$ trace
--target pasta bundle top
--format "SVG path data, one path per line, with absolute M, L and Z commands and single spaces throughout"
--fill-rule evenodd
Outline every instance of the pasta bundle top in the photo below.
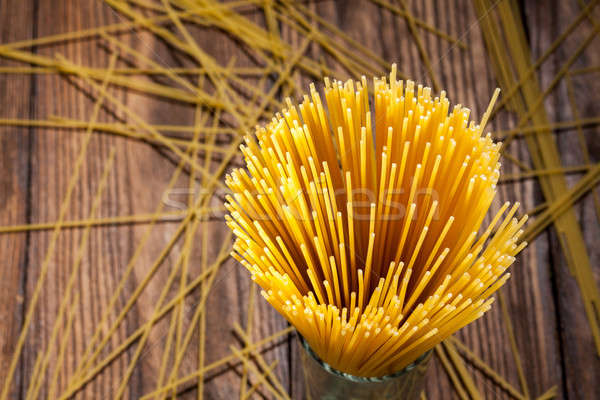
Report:
M 430 88 L 396 80 L 395 65 L 388 80 L 375 77 L 371 102 L 365 77 L 359 82 L 325 81 L 325 103 L 312 84 L 310 93 L 298 107 L 288 99 L 286 108 L 241 145 L 247 168 L 234 170 L 225 180 L 233 194 L 227 196 L 227 222 L 236 236 L 233 256 L 246 267 L 263 290 L 262 295 L 298 330 L 318 356 L 335 369 L 358 376 L 377 377 L 397 372 L 456 331 L 484 314 L 494 300 L 490 296 L 509 279 L 506 271 L 525 244 L 518 240 L 527 217 L 514 218 L 518 205 L 504 204 L 486 229 L 479 230 L 495 195 L 498 178 L 500 145 L 483 133 L 487 112 L 479 125 L 469 120 L 469 110 L 458 105 L 451 108 L 444 92 L 433 99 Z

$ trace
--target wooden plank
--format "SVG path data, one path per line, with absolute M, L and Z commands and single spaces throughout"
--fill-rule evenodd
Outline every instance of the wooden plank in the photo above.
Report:
M 597 384 L 600 377 L 600 361 L 594 349 L 594 343 L 586 316 L 583 310 L 583 304 L 578 286 L 574 278 L 570 273 L 554 229 L 547 236 L 549 251 L 546 258 L 553 274 L 553 287 L 557 312 L 559 352 L 561 365 L 563 372 L 561 376 L 561 393 L 564 398 L 594 398 L 600 396 L 600 389 Z M 557 2 L 547 7 L 534 8 L 525 3 L 525 16 L 530 27 L 531 45 L 533 57 L 538 58 L 558 32 L 562 31 L 581 11 L 581 6 L 576 2 L 565 3 Z M 578 45 L 592 32 L 593 26 L 588 19 L 584 21 L 540 70 L 540 84 L 542 88 L 548 85 L 560 67 Z M 598 230 L 598 221 L 594 211 L 593 199 L 590 196 L 574 208 L 585 238 L 592 266 L 598 271 L 599 249 L 592 244 L 596 241 Z M 576 97 L 581 117 L 598 114 L 599 109 L 596 103 L 598 84 L 588 76 L 586 80 L 579 80 Z M 568 99 L 564 80 L 544 104 L 550 115 L 559 120 L 569 120 L 573 115 Z M 563 165 L 571 165 L 582 160 L 583 156 L 576 134 L 572 131 L 566 134 L 556 136 Z M 573 68 L 598 64 L 597 40 L 583 54 Z M 587 146 L 597 146 L 597 129 L 593 128 L 587 132 Z M 578 176 L 567 176 L 567 183 L 571 185 L 577 180 Z M 598 162 L 597 152 L 590 152 L 593 162 Z M 596 9 L 591 15 L 597 22 L 598 14 Z M 596 273 L 596 286 L 600 282 Z
M 0 270 L 0 313 L 0 381 L 5 381 L 22 322 L 24 298 L 26 294 L 25 285 L 29 264 L 27 248 L 30 239 L 27 232 L 15 235 L 6 235 L 0 239 L 0 252 L 3 256 L 3 266 Z M 29 221 L 31 209 L 28 199 L 30 187 L 30 149 L 33 144 L 33 134 L 28 128 L 6 127 L 0 129 L 0 168 L 4 171 L 0 175 L 0 224 L 6 225 Z M 19 116 L 21 118 L 31 118 L 34 107 L 31 96 L 35 94 L 35 76 L 9 76 L 0 78 L 0 96 L 3 114 Z M 35 1 L 25 1 L 19 4 L 9 1 L 0 1 L 0 27 L 12 26 L 12 29 L 2 29 L 0 33 L 0 43 L 32 38 L 35 34 L 34 20 L 36 12 Z M 20 392 L 23 379 L 20 367 L 16 375 L 15 384 L 11 393 L 16 396 Z M 11 21 L 23 21 L 15 27 Z M 3 99 L 13 99 L 8 102 Z
M 65 372 L 59 375 L 59 391 L 65 388 L 68 374 L 72 373 L 86 340 L 93 331 L 104 301 L 108 298 L 110 288 L 117 279 L 116 265 L 121 264 L 123 256 L 114 237 L 107 234 L 111 229 L 103 229 L 91 231 L 87 252 L 79 271 L 77 289 L 80 293 L 68 352 L 63 367 Z M 55 221 L 58 217 L 57 213 L 83 139 L 79 134 L 73 135 L 59 130 L 37 131 L 35 146 L 32 150 L 32 178 L 31 189 L 32 221 Z M 48 340 L 57 316 L 58 308 L 83 231 L 62 232 L 50 264 L 46 282 L 37 307 L 36 317 L 27 341 L 23 366 L 29 380 L 37 356 L 49 345 Z M 114 22 L 115 18 L 99 2 L 51 4 L 42 1 L 35 23 L 39 28 L 37 34 L 42 36 Z M 55 75 L 39 77 L 35 100 L 37 117 L 52 115 L 72 115 L 85 120 L 89 120 L 93 104 L 87 96 L 61 77 Z M 91 141 L 87 160 L 84 164 L 67 214 L 69 218 L 88 218 L 92 198 L 111 145 L 116 142 L 111 138 L 94 136 Z M 91 57 L 101 65 L 108 62 L 107 53 L 90 53 L 89 45 L 84 42 L 45 47 L 40 50 L 40 54 L 51 56 L 60 53 L 76 61 L 81 62 Z M 29 291 L 33 290 L 39 276 L 39 266 L 47 250 L 50 232 L 37 232 L 32 234 L 31 245 L 28 250 L 31 263 L 31 272 L 28 276 L 27 286 Z M 123 183 L 116 178 L 119 174 L 113 173 L 109 178 L 101 212 L 106 215 L 125 211 L 119 201 Z M 119 376 L 108 373 L 87 388 L 87 393 L 105 394 Z M 120 146 L 115 164 L 117 170 L 123 169 L 123 146 Z M 48 386 L 44 385 L 41 392 L 42 397 L 47 395 Z M 58 368 L 51 364 L 49 368 Z M 101 111 L 101 119 L 105 118 Z

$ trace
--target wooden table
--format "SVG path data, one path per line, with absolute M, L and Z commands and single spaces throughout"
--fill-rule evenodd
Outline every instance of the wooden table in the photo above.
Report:
M 600 399 L 600 364 L 577 284 L 569 272 L 554 228 L 539 235 L 519 257 L 512 269 L 513 276 L 503 291 L 531 398 L 556 385 L 559 399 Z M 0 226 L 56 221 L 84 137 L 83 130 L 1 126 L 0 137 Z M 116 148 L 115 169 L 109 176 L 99 209 L 99 217 L 150 213 L 165 198 L 167 211 L 176 211 L 186 198 L 187 174 L 183 175 L 169 194 L 164 191 L 177 162 L 172 153 L 142 142 L 105 134 L 93 134 L 65 220 L 87 219 L 110 148 Z M 481 116 L 496 85 L 472 3 L 466 0 L 438 1 L 407 1 L 413 14 L 468 44 L 466 51 L 421 31 L 423 46 L 432 61 L 434 71 L 453 102 L 469 105 L 476 120 Z M 64 387 L 138 243 L 146 231 L 146 224 L 124 224 L 91 228 L 77 279 L 78 307 L 58 387 Z M 52 230 L 0 234 L 0 383 L 3 383 L 52 235 Z M 309 4 L 312 9 L 389 61 L 397 61 L 401 70 L 415 80 L 432 83 L 404 19 L 368 1 L 324 1 Z M 80 80 L 42 74 L 0 74 L 0 118 L 43 119 L 56 115 L 88 121 L 96 98 Z M 0 0 L 0 44 L 120 22 L 124 18 L 101 1 Z M 61 231 L 15 375 L 11 398 L 24 398 L 37 354 L 47 345 L 60 300 L 84 230 L 80 228 Z M 244 268 L 230 259 L 221 267 L 206 305 L 206 364 L 228 355 L 230 344 L 241 345 L 232 332 L 234 322 L 246 326 L 250 279 Z M 521 387 L 501 306 L 497 303 L 488 314 L 457 334 L 471 349 L 516 388 Z M 520 2 L 533 59 L 537 59 L 582 10 L 577 1 Z M 136 92 L 110 89 L 117 98 L 153 124 L 194 124 L 194 107 L 175 101 L 166 101 Z M 168 326 L 167 318 L 152 331 L 141 361 L 133 371 L 125 396 L 135 398 L 154 390 Z M 289 334 L 274 342 L 263 355 L 268 362 L 279 360 L 276 375 L 294 399 L 303 397 L 303 386 L 296 338 Z M 178 243 L 114 336 L 111 345 L 117 345 L 147 319 L 182 245 Z M 106 67 L 109 57 L 93 40 L 87 39 L 32 48 L 33 53 L 49 56 L 59 53 L 76 63 Z M 600 282 L 600 231 L 592 197 L 588 195 L 574 207 L 587 244 L 597 286 Z M 189 61 L 147 32 L 123 33 L 120 38 L 165 67 L 187 65 Z M 176 230 L 177 222 L 157 223 L 124 291 L 132 291 Z M 600 116 L 600 85 L 597 71 L 571 76 L 580 119 Z M 242 368 L 238 362 L 209 372 L 204 381 L 206 399 L 237 399 Z M 587 17 L 537 72 L 541 87 L 547 86 L 575 47 L 595 29 Z M 84 389 L 82 398 L 111 399 L 136 348 L 131 348 Z M 199 45 L 224 66 L 236 54 L 236 65 L 252 65 L 236 44 L 215 31 L 192 31 Z M 506 200 L 522 202 L 524 211 L 544 202 L 535 178 L 527 178 L 500 185 L 494 209 Z M 257 295 L 252 335 L 255 341 L 286 327 L 288 323 Z M 438 359 L 430 367 L 426 392 L 428 399 L 457 398 L 457 393 Z M 577 119 L 569 102 L 565 81 L 543 103 L 553 122 Z M 555 134 L 564 166 L 584 164 L 575 127 Z M 215 258 L 228 231 L 217 214 L 199 232 L 197 240 L 209 235 L 208 258 Z M 467 361 L 467 365 L 483 398 L 510 398 L 505 391 Z M 570 69 L 600 65 L 600 49 L 596 38 Z M 598 126 L 592 125 L 582 129 L 593 163 L 599 161 L 600 141 Z M 99 121 L 108 122 L 128 120 L 122 112 L 108 105 L 100 112 Z M 529 164 L 529 152 L 521 138 L 507 149 L 510 154 Z M 188 372 L 195 368 L 198 339 L 195 335 L 181 369 Z M 516 119 L 508 113 L 501 113 L 491 124 L 493 130 L 513 128 Z M 202 247 L 194 246 L 189 273 L 190 280 L 200 273 Z M 302 38 L 285 26 L 280 33 L 288 42 L 300 47 Z M 200 295 L 196 292 L 184 312 L 188 322 Z M 517 174 L 515 163 L 503 161 L 503 174 Z M 262 13 L 248 12 L 247 17 L 263 24 Z M 567 174 L 569 184 L 576 183 L 581 172 Z M 594 9 L 589 18 L 597 24 L 599 9 Z M 318 47 L 308 48 L 312 58 L 318 59 Z M 196 397 L 194 389 L 180 394 L 186 398 Z M 24 65 L 3 59 L 0 66 Z M 127 296 L 121 295 L 117 303 L 124 306 Z M 255 395 L 270 398 L 268 390 Z M 48 396 L 47 387 L 42 386 L 41 395 Z M 340 79 L 348 75 L 339 67 Z

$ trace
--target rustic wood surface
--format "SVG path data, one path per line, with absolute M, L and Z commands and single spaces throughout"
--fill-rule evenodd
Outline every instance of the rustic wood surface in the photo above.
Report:
M 538 237 L 519 257 L 512 269 L 513 276 L 503 290 L 532 398 L 557 385 L 559 399 L 600 399 L 600 358 L 596 352 L 577 286 L 569 272 L 555 233 L 552 228 Z M 78 131 L 44 128 L 0 127 L 0 226 L 55 220 L 84 135 Z M 150 213 L 161 200 L 175 165 L 168 153 L 144 143 L 102 134 L 94 134 L 66 219 L 88 218 L 94 193 L 111 147 L 116 147 L 115 171 L 110 175 L 99 212 L 103 216 Z M 447 91 L 452 102 L 470 105 L 475 119 L 481 116 L 496 85 L 472 3 L 466 0 L 407 2 L 413 14 L 469 44 L 465 51 L 423 32 L 423 42 L 441 86 Z M 147 226 L 142 224 L 92 228 L 79 276 L 80 305 L 59 385 L 63 388 L 107 302 Z M 0 385 L 4 379 L 23 320 L 28 299 L 34 289 L 52 231 L 0 235 Z M 311 8 L 386 59 L 397 62 L 402 71 L 417 81 L 431 83 L 404 19 L 367 1 L 323 1 L 309 3 Z M 101 1 L 0 0 L 0 44 L 118 22 L 123 19 Z M 54 75 L 0 75 L 0 118 L 44 118 L 57 115 L 88 120 L 96 97 L 86 96 L 86 88 L 78 88 L 76 82 Z M 17 372 L 12 398 L 23 398 L 37 354 L 46 346 L 71 263 L 84 230 L 68 228 L 61 233 Z M 231 260 L 222 266 L 207 303 L 206 363 L 227 355 L 231 344 L 241 345 L 231 331 L 235 321 L 245 327 L 250 280 L 245 270 Z M 516 388 L 520 385 L 500 305 L 496 304 L 488 314 L 459 333 L 458 337 Z M 582 10 L 578 1 L 524 1 L 520 7 L 535 60 Z M 155 123 L 193 124 L 194 107 L 112 88 L 111 92 L 146 119 Z M 303 382 L 296 339 L 291 335 L 275 342 L 264 355 L 267 362 L 278 359 L 277 376 L 295 400 L 303 398 Z M 168 320 L 158 324 L 128 386 L 127 398 L 136 398 L 154 389 Z M 113 337 L 116 345 L 148 318 L 169 270 L 163 267 Z M 85 39 L 58 45 L 35 47 L 35 53 L 53 56 L 58 53 L 86 65 L 107 66 L 109 56 Z M 588 245 L 596 280 L 600 285 L 600 231 L 591 196 L 585 197 L 575 208 Z M 219 32 L 198 29 L 192 32 L 201 47 L 225 66 L 233 54 L 237 65 L 252 65 L 251 60 Z M 120 35 L 121 39 L 166 67 L 185 65 L 188 61 L 146 32 Z M 206 378 L 204 397 L 208 399 L 238 399 L 241 367 L 237 364 L 212 371 Z M 80 398 L 109 399 L 114 394 L 134 349 L 109 367 L 80 394 Z M 573 77 L 580 117 L 600 116 L 600 85 L 597 73 Z M 520 201 L 526 211 L 543 201 L 534 177 L 501 185 L 494 209 L 506 201 Z M 129 283 L 132 290 L 176 229 L 176 224 L 161 223 L 154 231 Z M 595 28 L 585 20 L 539 71 L 542 88 L 552 79 L 572 49 Z M 287 326 L 287 322 L 257 295 L 252 337 L 255 341 Z M 433 361 L 428 375 L 426 392 L 428 399 L 448 399 L 458 397 L 438 359 Z M 561 83 L 544 104 L 553 122 L 573 119 L 565 85 Z M 579 143 L 572 129 L 556 134 L 564 166 L 583 164 Z M 477 369 L 467 364 L 484 398 L 510 398 Z M 210 259 L 215 257 L 228 230 L 217 216 L 210 223 Z M 600 161 L 600 130 L 594 126 L 583 129 L 593 162 Z M 573 68 L 600 64 L 600 48 L 596 39 Z M 502 113 L 492 122 L 492 129 L 507 129 L 516 124 L 509 113 Z M 527 163 L 529 154 L 524 142 L 518 140 L 509 147 L 510 153 Z M 123 121 L 125 117 L 108 105 L 100 114 L 100 121 Z M 194 249 L 189 277 L 199 274 L 200 249 Z M 181 371 L 194 370 L 196 338 Z M 299 46 L 303 38 L 283 26 L 282 36 Z M 516 165 L 505 159 L 503 173 L 518 173 Z M 174 187 L 187 188 L 187 174 Z M 262 24 L 263 14 L 247 15 Z M 580 175 L 571 174 L 568 182 L 575 183 Z M 165 262 L 175 263 L 176 250 Z M 261 391 L 255 396 L 269 398 L 268 392 Z M 312 57 L 318 59 L 317 48 L 310 49 Z M 192 305 L 185 311 L 188 319 L 193 313 Z M 2 59 L 1 66 L 18 65 Z M 195 398 L 195 393 L 183 393 L 182 397 Z M 598 20 L 599 9 L 589 15 Z M 169 194 L 180 200 L 186 196 Z M 166 209 L 177 210 L 173 203 Z

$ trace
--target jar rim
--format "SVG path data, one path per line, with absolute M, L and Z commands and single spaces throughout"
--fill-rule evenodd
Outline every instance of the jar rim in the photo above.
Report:
M 315 353 L 301 334 L 297 332 L 298 337 L 302 346 L 313 359 L 315 361 L 322 366 L 325 371 L 341 378 L 360 383 L 371 383 L 382 382 L 399 377 L 410 372 L 431 354 L 432 350 L 428 350 L 411 363 L 401 370 L 394 373 L 378 377 L 363 377 L 350 374 L 336 369 L 319 358 L 319 356 Z

